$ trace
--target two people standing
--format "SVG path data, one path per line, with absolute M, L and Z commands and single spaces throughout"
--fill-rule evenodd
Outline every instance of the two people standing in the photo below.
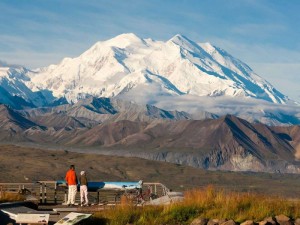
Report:
M 75 170 L 75 166 L 73 165 L 71 165 L 69 170 L 67 172 L 65 178 L 66 182 L 68 186 L 68 197 L 67 204 L 68 206 L 72 206 L 75 205 L 75 199 L 76 197 L 78 180 L 77 177 Z M 81 171 L 80 175 L 80 192 L 81 202 L 81 206 L 86 205 L 88 205 L 88 196 L 87 185 L 88 181 L 87 180 L 85 171 Z

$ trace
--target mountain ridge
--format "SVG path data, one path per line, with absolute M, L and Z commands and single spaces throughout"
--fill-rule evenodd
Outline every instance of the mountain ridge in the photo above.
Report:
M 109 155 L 131 156 L 186 165 L 213 170 L 254 171 L 293 173 L 299 173 L 300 171 L 298 159 L 300 155 L 300 131 L 299 126 L 281 127 L 270 127 L 260 123 L 252 124 L 247 121 L 229 114 L 219 118 L 210 118 L 197 120 L 182 118 L 177 120 L 167 119 L 163 116 L 159 119 L 152 119 L 134 116 L 115 118 L 117 114 L 122 114 L 121 108 L 113 115 L 114 111 L 97 112 L 107 118 L 101 117 L 102 121 L 95 117 L 76 117 L 71 113 L 74 106 L 59 106 L 55 109 L 51 108 L 16 111 L 4 105 L 0 105 L 1 116 L 0 125 L 1 142 L 28 143 L 46 146 L 55 146 L 59 148 L 77 148 Z M 137 114 L 148 112 L 143 108 L 138 108 Z M 96 99 L 91 99 L 89 103 L 95 103 Z M 83 105 L 78 104 L 78 106 L 87 110 Z M 97 106 L 101 109 L 101 105 Z M 107 99 L 102 99 L 107 102 Z
M 208 43 L 198 44 L 184 36 L 177 34 L 166 42 L 142 39 L 132 34 L 122 34 L 109 40 L 98 42 L 79 56 L 74 58 L 64 58 L 59 64 L 30 71 L 25 69 L 22 74 L 25 86 L 34 92 L 48 89 L 57 98 L 66 97 L 69 103 L 90 95 L 97 97 L 113 97 L 131 91 L 141 84 L 148 88 L 158 88 L 162 95 L 172 95 L 191 94 L 202 96 L 241 96 L 255 98 L 277 103 L 286 103 L 288 98 L 275 89 L 272 85 L 257 75 L 246 65 L 223 50 Z M 20 76 L 18 72 L 14 77 Z
M 300 124 L 300 109 L 286 96 L 273 87 L 270 83 L 259 76 L 246 64 L 231 55 L 224 50 L 209 43 L 197 43 L 182 35 L 178 34 L 166 41 L 157 41 L 150 39 L 143 39 L 130 32 L 130 34 L 122 34 L 108 40 L 98 42 L 77 57 L 64 59 L 56 65 L 30 70 L 20 66 L 0 63 L 0 102 L 18 109 L 41 107 L 53 107 L 69 103 L 74 104 L 82 100 L 92 97 L 101 98 L 115 98 L 142 105 L 151 105 L 169 111 L 183 111 L 189 114 L 196 114 L 191 108 L 200 107 L 196 109 L 200 114 L 205 111 L 220 116 L 230 113 L 253 122 L 263 122 L 269 125 Z M 223 110 L 231 104 L 235 105 L 235 112 Z M 247 108 L 239 106 L 241 102 L 248 104 Z M 210 107 L 219 102 L 224 102 L 215 108 Z M 185 102 L 180 102 L 183 97 Z

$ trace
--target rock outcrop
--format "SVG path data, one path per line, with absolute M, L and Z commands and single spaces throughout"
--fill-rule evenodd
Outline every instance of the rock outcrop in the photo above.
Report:
M 239 224 L 242 225 L 256 225 L 254 224 L 263 225 L 299 225 L 300 223 L 300 218 L 295 218 L 297 219 L 293 220 L 285 215 L 281 214 L 274 217 L 268 217 L 261 221 L 255 222 L 252 220 L 247 220 Z M 230 220 L 226 219 L 213 219 L 199 218 L 195 218 L 190 225 L 237 225 L 238 223 L 231 219 Z

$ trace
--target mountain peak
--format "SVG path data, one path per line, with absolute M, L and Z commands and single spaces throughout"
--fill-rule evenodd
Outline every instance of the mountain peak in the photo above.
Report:
M 284 95 L 280 95 L 266 81 L 255 74 L 243 63 L 208 43 L 202 45 L 195 42 L 181 34 L 177 34 L 166 42 L 150 42 L 140 38 L 136 35 L 132 33 L 125 33 L 103 42 L 99 42 L 83 54 L 83 57 L 75 60 L 70 60 L 42 74 L 38 80 L 40 81 L 42 86 L 51 89 L 56 97 L 61 97 L 67 95 L 77 99 L 72 99 L 75 103 L 78 99 L 78 96 L 85 96 L 92 95 L 98 97 L 110 97 L 118 95 L 122 95 L 142 87 L 147 82 L 151 81 L 151 85 L 146 84 L 147 89 L 144 93 L 149 93 L 154 96 L 169 95 L 177 95 L 179 92 L 201 96 L 228 96 L 251 97 L 266 100 L 272 102 L 285 102 Z M 147 91 L 153 88 L 161 93 L 155 93 Z M 149 71 L 146 79 L 142 71 Z M 72 94 L 65 93 L 66 90 Z M 180 90 L 175 92 L 171 90 Z M 57 83 L 60 78 L 61 82 Z M 36 89 L 42 89 L 42 87 Z
M 177 34 L 175 35 L 170 39 L 169 40 L 168 42 L 172 42 L 176 44 L 181 45 L 184 43 L 189 43 L 192 41 L 185 36 L 181 34 Z
M 171 43 L 181 47 L 182 48 L 186 49 L 192 52 L 198 51 L 199 49 L 199 45 L 194 42 L 185 36 L 180 34 L 176 34 L 175 36 L 170 39 L 167 43 Z
M 115 37 L 113 37 L 117 39 L 118 38 L 126 39 L 137 40 L 138 38 L 138 40 L 142 39 L 135 34 L 133 33 L 124 33 L 119 35 L 118 35 Z
M 98 42 L 78 57 L 65 59 L 59 65 L 52 65 L 36 71 L 17 71 L 11 72 L 6 69 L 0 70 L 0 78 L 1 88 L 13 96 L 5 95 L 0 89 L 0 100 L 4 103 L 11 103 L 12 96 L 22 97 L 37 106 L 44 106 L 53 101 L 50 97 L 63 98 L 75 103 L 80 99 L 90 96 L 99 97 L 123 97 L 136 102 L 142 103 L 163 102 L 162 96 L 170 96 L 176 98 L 183 95 L 205 97 L 226 97 L 256 99 L 277 103 L 285 103 L 287 98 L 265 80 L 257 75 L 244 63 L 209 43 L 199 44 L 179 33 L 167 41 L 152 41 L 148 39 L 143 39 L 132 33 L 125 33 L 105 41 Z M 194 104 L 193 99 L 189 103 Z
M 128 46 L 136 43 L 140 44 L 144 43 L 144 40 L 139 37 L 133 33 L 125 33 L 117 36 L 104 42 L 106 45 L 116 47 L 122 48 L 126 48 Z

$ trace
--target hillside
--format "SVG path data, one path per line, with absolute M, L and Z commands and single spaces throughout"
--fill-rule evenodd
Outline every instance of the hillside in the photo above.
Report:
M 180 191 L 198 187 L 203 187 L 211 184 L 218 187 L 233 191 L 261 193 L 269 195 L 277 195 L 292 198 L 298 198 L 300 195 L 300 175 L 239 172 L 233 172 L 211 171 L 185 166 L 163 162 L 158 162 L 135 158 L 111 156 L 107 156 L 96 154 L 88 154 L 76 153 L 64 150 L 44 150 L 35 148 L 12 146 L 14 145 L 0 145 L 0 152 L 1 157 L 0 166 L 0 182 L 27 182 L 41 180 L 54 180 L 63 179 L 70 164 L 75 164 L 77 173 L 83 170 L 87 171 L 88 176 L 90 180 L 99 181 L 136 181 L 141 179 L 148 182 L 160 182 L 175 190 Z M 29 178 L 29 181 L 25 181 L 24 177 Z
M 234 116 L 229 115 L 214 119 L 195 120 L 181 117 L 179 112 L 175 114 L 155 108 L 154 112 L 160 112 L 152 114 L 144 110 L 153 108 L 142 108 L 142 110 L 132 111 L 128 110 L 126 120 L 121 119 L 125 114 L 113 108 L 108 111 L 98 112 L 105 109 L 101 107 L 95 107 L 79 106 L 85 113 L 78 117 L 72 116 L 73 108 L 67 105 L 54 109 L 50 108 L 22 111 L 16 111 L 2 104 L 2 118 L 0 122 L 1 142 L 6 143 L 34 144 L 47 147 L 51 145 L 55 148 L 66 147 L 71 149 L 75 148 L 82 151 L 96 151 L 102 154 L 138 157 L 148 159 L 169 162 L 212 170 L 255 171 L 290 173 L 299 173 L 299 164 L 298 160 L 299 152 L 299 126 L 281 127 L 270 127 L 259 123 L 253 124 Z M 170 116 L 177 115 L 179 119 L 166 119 L 166 115 Z M 98 121 L 100 117 L 103 121 Z

